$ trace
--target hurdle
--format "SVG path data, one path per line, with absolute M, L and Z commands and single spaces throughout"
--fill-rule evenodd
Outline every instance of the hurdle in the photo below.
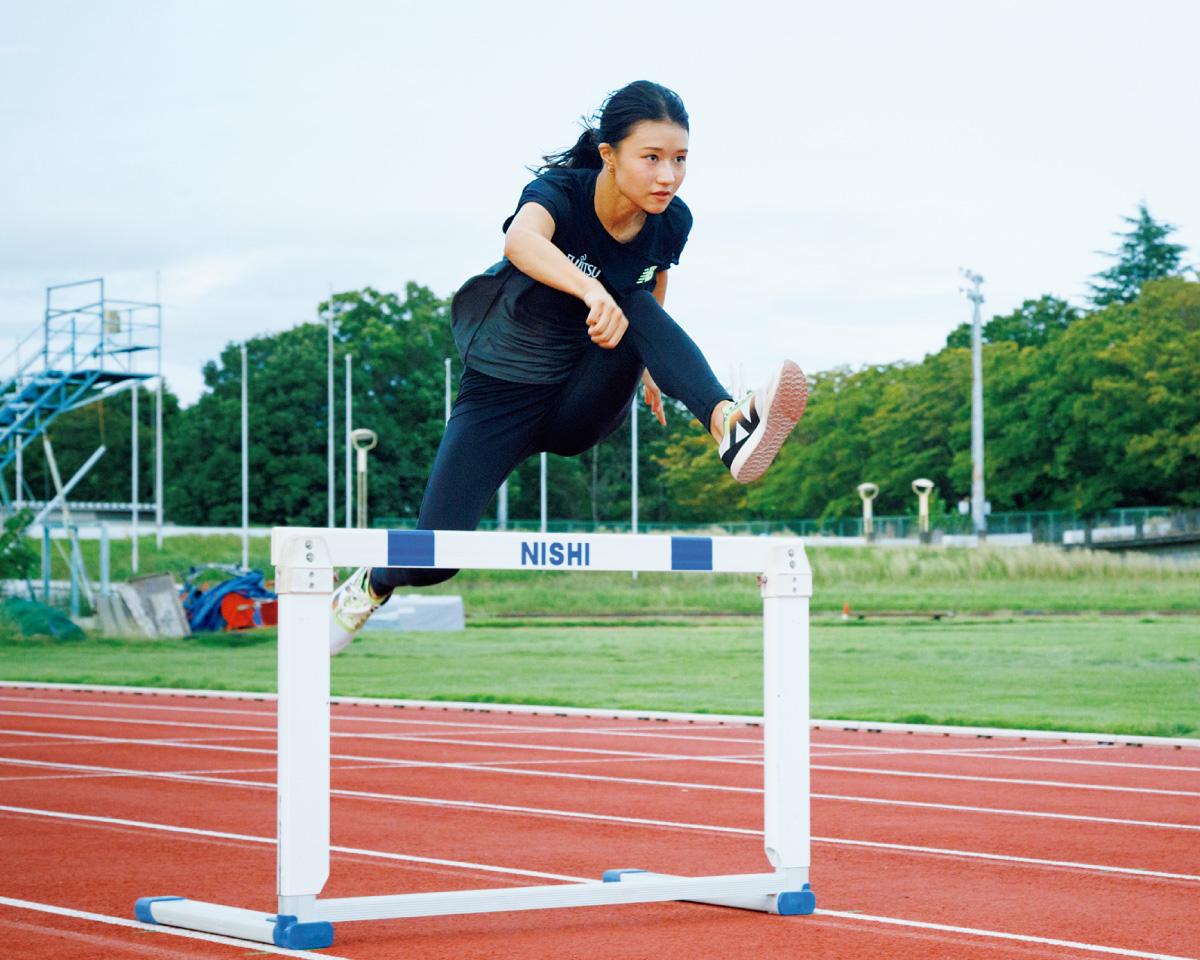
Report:
M 332 946 L 334 922 L 672 901 L 690 901 L 783 915 L 812 914 L 816 901 L 809 884 L 811 838 L 809 760 L 809 601 L 812 591 L 811 572 L 802 543 L 796 538 L 434 531 L 276 527 L 271 534 L 278 596 L 277 910 L 264 912 L 171 896 L 142 897 L 135 904 L 135 916 L 142 921 L 219 934 L 298 950 Z M 686 572 L 703 571 L 758 574 L 763 603 L 764 731 L 764 846 L 770 872 L 695 877 L 663 874 L 640 868 L 611 868 L 594 881 L 508 888 L 321 899 L 330 871 L 330 622 L 335 567 L 366 566 L 510 570 Z

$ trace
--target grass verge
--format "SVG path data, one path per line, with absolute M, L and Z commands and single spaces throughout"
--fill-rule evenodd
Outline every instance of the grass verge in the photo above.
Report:
M 1200 731 L 1200 617 L 1106 619 L 1078 617 L 1070 619 L 911 621 L 815 621 L 812 633 L 812 712 L 820 717 L 1195 737 Z M 755 617 L 685 620 L 552 622 L 542 620 L 473 626 L 462 633 L 367 633 L 333 662 L 333 690 L 343 695 L 615 707 L 749 714 L 761 713 L 761 625 Z M 32 639 L 0 641 L 0 675 L 7 679 L 270 691 L 275 688 L 275 637 L 271 631 L 174 640 L 131 641 L 96 638 L 64 643 Z

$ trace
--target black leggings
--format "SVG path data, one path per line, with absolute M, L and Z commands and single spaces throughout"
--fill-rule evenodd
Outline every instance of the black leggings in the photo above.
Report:
M 624 421 L 645 367 L 665 394 L 682 401 L 706 429 L 715 405 L 729 397 L 693 341 L 648 292 L 638 292 L 618 301 L 630 324 L 618 347 L 608 350 L 588 343 L 569 379 L 555 384 L 527 384 L 501 380 L 467 367 L 437 453 L 419 513 L 419 530 L 475 530 L 499 486 L 525 458 L 541 451 L 569 457 L 579 455 L 610 435 Z M 379 596 L 399 586 L 427 586 L 448 580 L 458 572 L 454 569 L 374 568 L 371 573 L 371 589 Z

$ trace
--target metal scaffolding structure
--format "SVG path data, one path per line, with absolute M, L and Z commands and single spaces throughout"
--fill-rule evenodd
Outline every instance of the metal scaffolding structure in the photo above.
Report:
M 162 522 L 162 312 L 160 303 L 107 297 L 104 278 L 48 286 L 42 322 L 18 343 L 0 363 L 0 471 L 17 462 L 16 500 L 25 500 L 21 477 L 22 452 L 29 442 L 44 434 L 60 415 L 130 389 L 146 381 L 157 379 L 155 466 L 155 515 L 158 528 Z M 135 525 L 137 497 L 135 485 L 132 497 Z M 137 469 L 131 470 L 136 484 Z

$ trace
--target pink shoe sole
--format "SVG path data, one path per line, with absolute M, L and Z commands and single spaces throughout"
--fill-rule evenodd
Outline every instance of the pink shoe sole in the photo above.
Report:
M 750 483 L 762 476 L 770 466 L 806 408 L 808 391 L 805 375 L 796 363 L 790 360 L 784 362 L 773 390 L 769 386 L 761 403 L 756 395 L 755 402 L 765 420 L 762 437 L 754 447 L 746 452 L 745 459 L 740 463 L 735 462 L 731 472 L 737 482 Z

